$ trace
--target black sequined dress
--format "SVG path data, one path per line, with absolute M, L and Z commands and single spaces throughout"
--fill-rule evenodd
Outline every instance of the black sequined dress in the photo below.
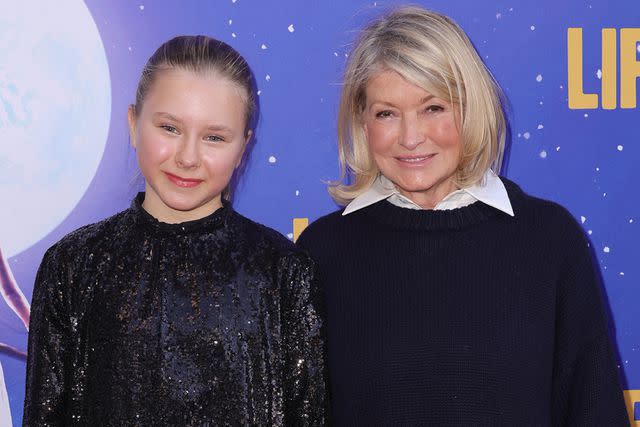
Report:
M 128 209 L 108 219 L 73 232 L 47 251 L 38 273 L 33 295 L 29 342 L 24 425 L 153 426 L 262 425 L 325 425 L 326 396 L 321 323 L 317 310 L 313 262 L 278 233 L 248 220 L 226 205 L 204 219 L 178 224 L 159 223 L 141 207 L 145 194 L 140 194 Z

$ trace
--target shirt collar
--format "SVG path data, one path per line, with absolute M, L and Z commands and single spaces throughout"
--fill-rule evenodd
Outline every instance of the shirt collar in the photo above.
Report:
M 501 180 L 492 170 L 488 170 L 479 183 L 463 189 L 457 190 L 448 195 L 436 206 L 435 210 L 453 209 L 466 206 L 478 200 L 513 217 L 514 213 L 505 187 Z M 342 215 L 347 215 L 361 209 L 393 196 L 393 204 L 415 209 L 422 209 L 401 194 L 389 179 L 380 174 L 370 187 L 347 205 Z

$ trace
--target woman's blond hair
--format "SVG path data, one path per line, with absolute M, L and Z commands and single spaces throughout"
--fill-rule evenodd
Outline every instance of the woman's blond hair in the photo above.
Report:
M 366 103 L 365 89 L 370 79 L 382 71 L 393 70 L 408 81 L 455 106 L 459 111 L 459 125 L 462 144 L 461 156 L 454 182 L 460 189 L 478 183 L 489 168 L 498 173 L 501 167 L 506 135 L 506 122 L 502 106 L 503 95 L 499 87 L 462 29 L 448 17 L 416 6 L 406 6 L 397 9 L 373 22 L 362 30 L 348 59 L 344 76 L 338 119 L 338 139 L 341 176 L 339 181 L 330 183 L 329 192 L 337 204 L 346 205 L 369 187 L 380 173 L 370 154 L 363 129 L 361 117 Z

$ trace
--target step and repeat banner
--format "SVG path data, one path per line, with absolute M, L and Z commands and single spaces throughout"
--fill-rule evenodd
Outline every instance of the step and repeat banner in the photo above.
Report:
M 397 2 L 268 0 L 110 1 L 99 0 L 25 1 L 0 0 L 0 115 L 0 286 L 0 426 L 22 424 L 28 313 L 36 270 L 46 249 L 65 234 L 85 224 L 98 221 L 127 207 L 142 183 L 128 137 L 126 117 L 142 66 L 159 44 L 178 34 L 207 34 L 230 44 L 247 58 L 257 77 L 261 115 L 247 171 L 239 186 L 234 203 L 236 210 L 293 238 L 307 222 L 338 208 L 327 195 L 325 182 L 337 178 L 336 119 L 341 73 L 358 28 Z M 640 70 L 640 5 L 637 0 L 601 1 L 573 0 L 510 1 L 434 0 L 417 2 L 452 17 L 464 28 L 509 98 L 510 135 L 504 173 L 530 193 L 566 205 L 588 234 L 604 281 L 618 348 L 620 373 L 626 391 L 631 420 L 640 420 L 640 265 L 638 259 L 640 236 L 639 163 L 640 159 L 640 108 L 637 101 Z

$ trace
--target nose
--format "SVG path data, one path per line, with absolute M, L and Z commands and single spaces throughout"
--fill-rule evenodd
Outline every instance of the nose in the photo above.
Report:
M 402 117 L 402 130 L 400 138 L 400 145 L 410 150 L 414 149 L 425 141 L 425 130 L 422 128 L 417 114 L 408 114 Z
M 195 138 L 186 138 L 180 142 L 175 155 L 175 161 L 177 166 L 183 169 L 190 169 L 197 168 L 200 163 L 200 152 L 198 142 Z

